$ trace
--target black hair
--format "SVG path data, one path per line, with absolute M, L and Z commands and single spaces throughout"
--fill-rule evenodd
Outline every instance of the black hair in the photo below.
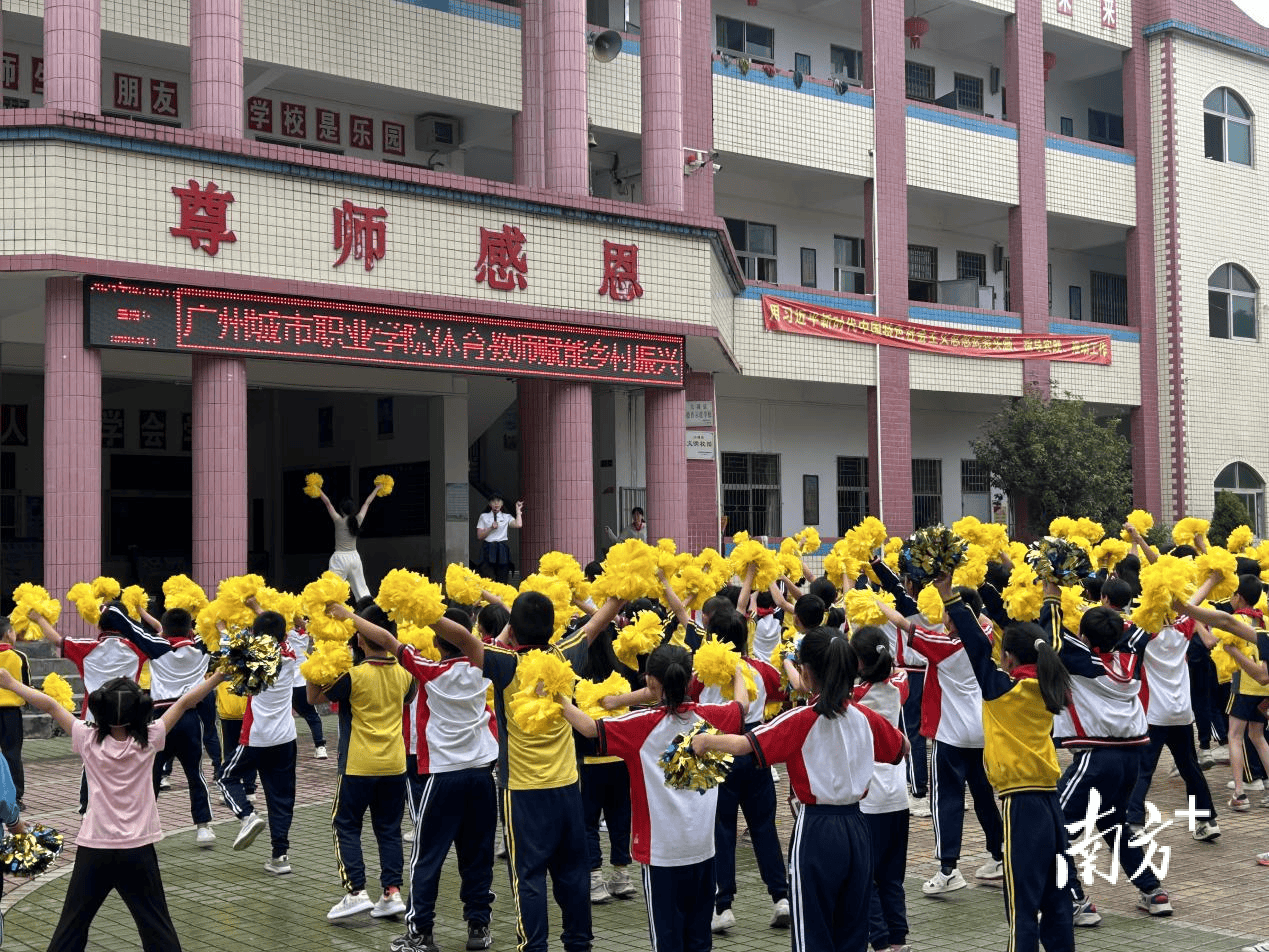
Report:
M 692 667 L 692 656 L 686 649 L 680 646 L 667 644 L 659 646 L 652 651 L 647 660 L 645 674 L 659 680 L 662 687 L 662 701 L 671 711 L 675 711 L 686 702 L 688 685 L 691 679 Z
M 0 615 L 0 638 L 1 638 L 8 634 L 12 627 L 12 623 L 7 615 Z
M 639 597 L 628 602 L 622 607 L 620 614 L 628 618 L 633 618 L 639 613 L 645 611 L 652 611 L 660 615 L 658 610 L 659 605 L 648 598 L 644 597 Z
M 1132 587 L 1129 582 L 1121 578 L 1113 577 L 1107 579 L 1102 585 L 1100 591 L 1100 597 L 1108 602 L 1111 607 L 1121 610 L 1127 607 L 1133 596 Z
M 583 573 L 588 581 L 593 582 L 603 573 L 603 568 L 601 563 L 597 561 L 591 561 L 584 568 Z
M 395 637 L 397 632 L 397 625 L 383 609 L 376 603 L 372 602 L 371 604 L 358 609 L 356 614 L 367 621 L 387 631 Z
M 509 623 L 510 615 L 505 606 L 490 604 L 482 608 L 477 616 L 476 623 L 481 632 L 486 633 L 495 638 L 499 636 Z
M 1081 582 L 1085 595 L 1085 599 L 1090 602 L 1095 603 L 1099 602 L 1102 596 L 1104 585 L 1107 579 L 1101 573 L 1083 578 Z
M 1071 676 L 1051 644 L 1045 630 L 1033 622 L 1012 623 L 1005 629 L 1002 640 L 1002 651 L 1010 654 L 1022 665 L 1035 665 L 1036 677 L 1046 709 L 1055 715 L 1065 708 L 1069 702 L 1071 687 Z
M 736 610 L 736 603 L 719 594 L 708 599 L 703 605 L 701 610 L 701 614 L 712 618 L 715 615 L 728 610 Z
M 647 516 L 642 507 L 636 506 L 631 509 L 631 516 L 637 513 L 637 514 Z
M 775 607 L 775 600 L 769 590 L 764 590 L 756 595 L 756 603 L 758 607 L 765 609 L 771 609 Z
M 252 625 L 252 633 L 258 635 L 268 635 L 280 642 L 286 637 L 288 624 L 286 620 L 280 613 L 273 611 L 265 611 L 256 617 Z
M 169 637 L 185 637 L 190 635 L 194 626 L 194 621 L 191 615 L 187 610 L 180 608 L 168 609 L 162 616 L 160 622 L 163 634 Z
M 540 647 L 545 646 L 549 643 L 555 627 L 555 614 L 553 605 L 550 599 L 540 592 L 530 591 L 518 594 L 510 611 L 510 626 L 517 643 L 527 646 Z
M 985 577 L 985 582 L 1002 591 L 1009 584 L 1010 573 L 1001 562 L 988 562 L 987 571 Z
M 736 585 L 727 585 L 720 589 L 716 596 L 729 602 L 732 608 L 739 608 L 739 598 L 741 591 L 741 587 Z
M 1173 546 L 1166 554 L 1179 558 L 1196 558 L 1198 553 L 1195 547 L 1187 544 Z
M 1140 558 L 1134 554 L 1130 553 L 1122 558 L 1116 565 L 1116 572 L 1121 573 L 1126 572 L 1130 574 L 1139 576 L 1141 569 L 1141 565 Z
M 842 630 L 846 623 L 846 617 L 845 610 L 838 606 L 833 606 L 828 609 L 825 616 L 825 626 L 836 629 Z
M 1253 558 L 1242 556 L 1236 557 L 1236 572 L 1239 576 L 1248 574 L 1259 577 L 1261 571 L 1261 567 L 1258 561 Z
M 849 642 L 841 632 L 821 625 L 803 636 L 799 650 L 799 664 L 809 669 L 819 689 L 819 697 L 814 707 L 816 713 L 823 717 L 834 718 L 840 715 L 850 697 L 858 672 L 858 660 Z
M 1237 593 L 1249 607 L 1254 607 L 1258 602 L 1263 591 L 1263 587 L 1259 575 L 1243 574 L 1238 577 Z
M 893 672 L 894 660 L 889 641 L 882 629 L 873 625 L 867 625 L 856 630 L 850 639 L 850 644 L 857 657 L 859 668 L 859 681 L 871 683 L 884 682 Z
M 836 586 L 828 577 L 821 576 L 812 581 L 807 590 L 809 594 L 819 597 L 825 606 L 830 606 L 838 600 L 838 591 Z
M 91 693 L 88 698 L 88 708 L 94 719 L 97 736 L 95 741 L 100 744 L 111 734 L 111 727 L 123 727 L 130 738 L 143 748 L 148 745 L 148 726 L 151 720 L 153 704 L 150 694 L 129 678 L 120 677 L 111 679 Z
M 355 501 L 350 498 L 346 498 L 341 503 L 340 508 L 340 512 L 344 517 L 345 523 L 351 535 L 357 537 L 360 531 L 360 523 L 356 515 L 357 509 Z
M 1123 617 L 1113 609 L 1103 606 L 1097 606 L 1086 611 L 1080 619 L 1079 632 L 1093 648 L 1104 652 L 1112 650 L 1123 638 L 1125 631 Z
M 748 657 L 748 644 L 749 634 L 746 619 L 735 610 L 716 613 L 711 617 L 707 632 L 720 640 L 733 646 L 743 657 Z
M 472 615 L 462 608 L 450 607 L 444 612 L 444 618 L 450 621 L 463 626 L 470 631 L 472 626 Z M 435 631 L 435 643 L 443 658 L 450 658 L 462 654 L 460 649 L 441 636 L 440 631 Z
M 975 588 L 968 586 L 954 586 L 954 591 L 959 594 L 962 600 L 975 616 L 980 615 L 984 613 L 984 604 L 981 596 Z
M 825 624 L 825 615 L 826 609 L 824 601 L 818 596 L 814 594 L 807 594 L 799 597 L 794 606 L 794 615 L 804 628 L 808 630 Z

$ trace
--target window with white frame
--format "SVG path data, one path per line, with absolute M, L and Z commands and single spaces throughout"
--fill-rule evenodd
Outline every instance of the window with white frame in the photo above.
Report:
M 1209 306 L 1209 335 L 1214 338 L 1255 340 L 1257 336 L 1257 287 L 1247 272 L 1237 265 L 1226 264 L 1217 268 L 1210 277 L 1208 286 Z
M 866 282 L 864 253 L 865 249 L 864 239 L 837 235 L 834 239 L 834 289 L 840 292 L 865 293 Z
M 1252 467 L 1242 462 L 1228 464 L 1218 475 L 1214 482 L 1215 495 L 1225 491 L 1232 493 L 1243 502 L 1250 518 L 1249 527 L 1257 538 L 1262 536 L 1264 493 L 1264 481 Z
M 842 536 L 869 515 L 868 494 L 868 461 L 866 457 L 837 457 L 837 535 Z
M 965 74 L 954 73 L 954 88 L 956 96 L 958 110 L 982 114 L 984 111 L 983 78 Z
M 924 64 L 908 61 L 906 65 L 906 98 L 922 102 L 933 103 L 935 98 L 935 67 Z
M 830 50 L 831 69 L 834 77 L 847 80 L 856 83 L 862 83 L 862 51 L 843 46 L 831 45 Z
M 727 520 L 726 533 L 732 535 L 742 530 L 749 532 L 751 536 L 781 535 L 781 505 L 779 456 L 775 454 L 745 453 L 725 453 L 721 453 L 721 468 L 723 511 Z
M 777 283 L 776 236 L 776 226 L 725 217 L 725 222 L 734 247 L 747 279 L 771 283 Z
M 991 506 L 991 486 L 990 473 L 986 466 L 976 459 L 961 459 L 961 488 L 962 516 L 973 516 L 984 522 L 990 522 L 992 517 Z
M 919 529 L 943 522 L 941 477 L 942 473 L 942 461 L 938 459 L 912 459 L 913 506 L 914 527 Z
M 987 270 L 986 255 L 973 252 L 957 251 L 957 280 L 977 280 L 980 285 L 987 285 Z
M 1236 93 L 1224 86 L 1211 92 L 1204 100 L 1204 143 L 1205 157 L 1218 161 L 1252 165 L 1252 115 L 1244 100 Z
M 774 32 L 772 28 L 737 19 L 721 16 L 716 16 L 716 44 L 719 48 L 756 61 L 774 62 Z
M 1127 279 L 1125 275 L 1092 271 L 1090 275 L 1090 316 L 1093 321 L 1109 324 L 1128 325 L 1127 286 Z M 1050 284 L 1050 312 L 1052 310 Z

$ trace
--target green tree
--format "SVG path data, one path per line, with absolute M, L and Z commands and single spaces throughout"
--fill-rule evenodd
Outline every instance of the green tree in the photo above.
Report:
M 1240 497 L 1226 490 L 1222 490 L 1216 496 L 1213 514 L 1208 535 L 1209 540 L 1213 545 L 1225 546 L 1230 532 L 1239 526 L 1250 524 L 1250 517 L 1245 505 Z
M 1018 530 L 1041 535 L 1056 516 L 1089 517 L 1102 523 L 1113 536 L 1131 506 L 1130 446 L 1113 420 L 1100 421 L 1086 404 L 1068 393 L 1064 399 L 1047 399 L 1031 388 L 1023 396 L 1011 402 L 984 425 L 981 438 L 971 443 L 976 457 L 992 474 L 992 484 L 1008 493 L 1012 500 L 1025 502 L 1027 518 Z

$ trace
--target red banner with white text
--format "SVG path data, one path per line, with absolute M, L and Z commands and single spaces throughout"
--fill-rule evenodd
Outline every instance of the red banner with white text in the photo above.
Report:
M 1107 365 L 1111 363 L 1110 337 L 1103 335 L 1036 335 L 970 331 L 920 323 L 896 321 L 764 295 L 762 301 L 764 324 L 768 330 L 824 337 L 947 355 L 993 358 L 1055 360 Z

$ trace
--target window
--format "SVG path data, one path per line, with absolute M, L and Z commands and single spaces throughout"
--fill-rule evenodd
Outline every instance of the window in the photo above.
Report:
M 1264 496 L 1264 482 L 1254 469 L 1242 462 L 1235 462 L 1225 467 L 1216 478 L 1214 484 L 1215 494 L 1225 490 L 1239 497 L 1246 507 L 1250 518 L 1249 527 L 1257 538 L 1262 535 L 1262 515 Z
M 812 74 L 812 62 L 811 58 L 808 54 L 798 53 L 794 53 L 794 70 L 801 73 L 804 77 Z
M 800 251 L 801 279 L 801 286 L 811 288 L 817 287 L 816 249 L 803 247 Z
M 942 463 L 940 459 L 912 459 L 912 466 L 914 527 L 919 529 L 943 522 L 941 485 Z
M 830 45 L 831 68 L 834 78 L 841 78 L 858 83 L 862 83 L 862 51 L 835 45 Z
M 1004 288 L 1004 310 L 1008 312 L 1012 310 L 1011 305 L 1011 274 L 1010 259 L 1006 257 L 1002 260 L 1003 266 Z
M 834 289 L 840 292 L 865 293 L 866 282 L 864 254 L 865 250 L 864 239 L 844 236 L 834 236 L 835 259 L 834 264 Z
M 1074 132 L 1073 119 L 1070 117 L 1060 117 L 1060 134 L 1069 137 L 1074 137 Z
M 717 47 L 753 59 L 764 60 L 770 62 L 774 61 L 774 32 L 772 28 L 718 15 L 717 20 Z
M 609 4 L 609 0 L 587 0 L 587 24 L 608 28 L 611 26 Z
M 933 66 L 907 61 L 906 66 L 906 98 L 929 103 L 934 103 L 935 77 L 935 71 Z
M 1244 101 L 1233 91 L 1223 87 L 1213 91 L 1204 99 L 1204 140 L 1205 158 L 1247 165 L 1252 165 L 1251 132 L 1251 114 Z
M 1248 274 L 1237 265 L 1228 264 L 1218 267 L 1209 279 L 1209 335 L 1214 338 L 1255 340 L 1257 336 L 1256 315 L 1256 286 Z
M 842 536 L 869 515 L 868 500 L 868 461 L 866 457 L 837 457 L 837 535 Z
M 780 520 L 781 508 L 780 493 L 779 456 L 774 454 L 721 453 L 723 508 L 727 521 L 726 532 L 732 535 L 742 530 L 749 532 L 751 536 L 781 535 Z
M 1090 275 L 1091 306 L 1090 311 L 1091 320 L 1107 324 L 1128 325 L 1127 300 L 1127 276 L 1093 271 Z
M 976 279 L 980 285 L 986 286 L 987 281 L 986 254 L 957 251 L 957 276 L 958 280 Z
M 1124 145 L 1123 116 L 1097 110 L 1088 109 L 1088 119 L 1089 141 L 1120 147 Z
M 962 516 L 973 516 L 984 522 L 990 522 L 992 517 L 991 504 L 991 487 L 990 474 L 986 467 L 976 459 L 961 459 L 961 488 Z
M 954 88 L 958 110 L 982 114 L 984 110 L 983 103 L 983 78 L 957 73 L 954 76 Z
M 725 219 L 729 234 L 747 279 L 773 283 L 777 282 L 776 251 L 776 229 L 774 225 L 763 224 L 734 219 Z
M 937 283 L 938 277 L 937 248 L 929 246 L 908 245 L 909 261 L 909 301 L 937 302 Z

